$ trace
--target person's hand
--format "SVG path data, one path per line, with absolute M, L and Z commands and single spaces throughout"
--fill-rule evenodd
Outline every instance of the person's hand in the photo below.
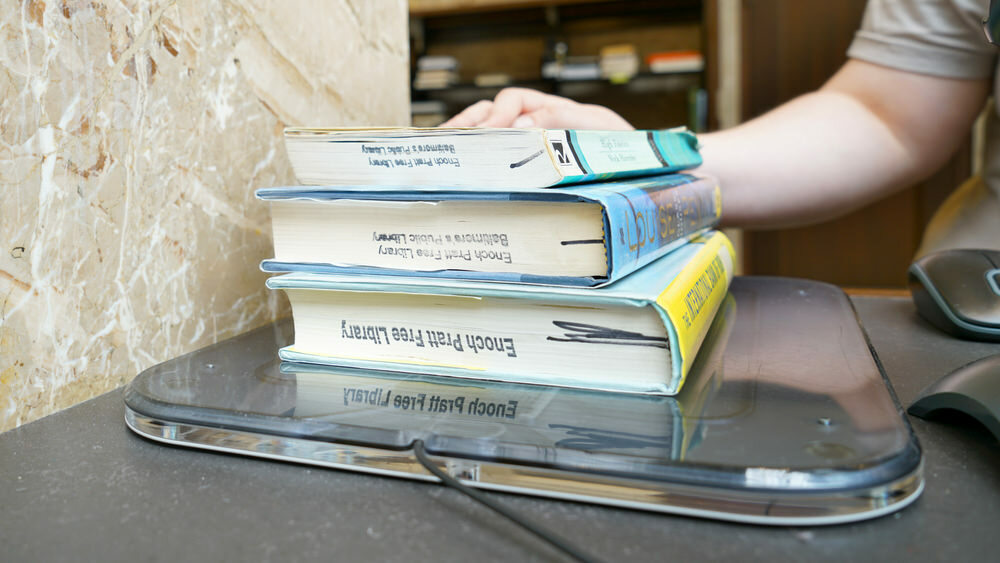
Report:
M 535 127 L 557 129 L 628 130 L 635 128 L 614 111 L 602 106 L 590 104 L 582 104 L 566 98 L 525 88 L 505 88 L 499 92 L 493 101 L 483 100 L 470 106 L 441 125 L 443 127 L 505 127 L 526 128 Z

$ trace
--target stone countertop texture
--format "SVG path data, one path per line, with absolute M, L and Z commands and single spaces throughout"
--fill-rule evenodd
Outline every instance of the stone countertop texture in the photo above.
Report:
M 228 0 L 222 2 L 134 0 L 115 1 L 27 0 L 0 15 L 0 430 L 9 429 L 119 386 L 150 365 L 266 323 L 287 306 L 264 288 L 258 263 L 271 253 L 269 210 L 252 196 L 254 188 L 295 183 L 280 136 L 284 126 L 406 125 L 409 121 L 407 14 L 405 0 L 322 0 L 279 2 Z

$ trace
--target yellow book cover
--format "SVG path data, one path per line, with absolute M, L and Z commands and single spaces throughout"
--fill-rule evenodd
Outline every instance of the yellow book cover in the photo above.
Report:
M 673 323 L 677 333 L 677 343 L 680 350 L 682 380 L 679 385 L 683 385 L 683 379 L 689 373 L 696 355 L 725 296 L 732 278 L 735 253 L 730 240 L 720 233 L 715 233 L 703 241 L 705 247 L 693 257 L 687 265 L 657 298 L 657 303 L 666 310 Z

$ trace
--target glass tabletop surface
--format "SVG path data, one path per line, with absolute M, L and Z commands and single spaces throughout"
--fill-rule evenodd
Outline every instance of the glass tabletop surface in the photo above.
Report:
M 681 393 L 671 398 L 468 380 L 280 362 L 275 352 L 292 340 L 291 321 L 281 321 L 145 370 L 126 389 L 126 405 L 136 413 L 166 421 L 318 441 L 407 450 L 420 438 L 429 453 L 453 458 L 486 460 L 719 487 L 798 491 L 864 488 L 913 472 L 920 464 L 921 452 L 845 294 L 833 285 L 779 278 L 737 278 L 705 341 Z

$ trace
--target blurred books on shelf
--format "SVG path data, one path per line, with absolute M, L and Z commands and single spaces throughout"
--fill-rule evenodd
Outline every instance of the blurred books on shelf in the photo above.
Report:
M 601 78 L 601 70 L 598 56 L 568 56 L 563 60 L 550 61 L 543 64 L 541 73 L 543 78 L 555 80 L 569 81 L 590 80 L 597 80 Z
M 513 82 L 512 78 L 509 74 L 497 72 L 490 73 L 482 73 L 475 76 L 474 81 L 475 86 L 480 87 L 503 87 L 509 85 Z
M 650 72 L 655 74 L 685 72 L 701 72 L 704 68 L 704 58 L 701 52 L 692 50 L 679 50 L 677 51 L 671 51 L 652 53 L 646 56 L 646 62 Z
M 640 64 L 635 45 L 629 44 L 616 44 L 601 48 L 599 56 L 599 65 L 602 77 L 614 83 L 623 83 L 627 82 L 638 73 Z
M 437 100 L 411 101 L 411 114 L 413 127 L 435 127 L 439 125 L 448 118 L 447 107 L 443 101 Z
M 417 69 L 423 71 L 458 70 L 459 64 L 455 57 L 446 55 L 424 55 L 419 58 L 417 62 Z
M 450 70 L 434 70 L 432 71 L 418 71 L 413 86 L 415 90 L 427 90 L 447 88 L 458 83 L 458 72 Z
M 437 55 L 439 56 L 422 56 L 417 61 L 417 67 L 413 84 L 414 89 L 419 90 L 439 89 L 446 88 L 459 82 L 459 64 L 456 58 L 451 56 Z

